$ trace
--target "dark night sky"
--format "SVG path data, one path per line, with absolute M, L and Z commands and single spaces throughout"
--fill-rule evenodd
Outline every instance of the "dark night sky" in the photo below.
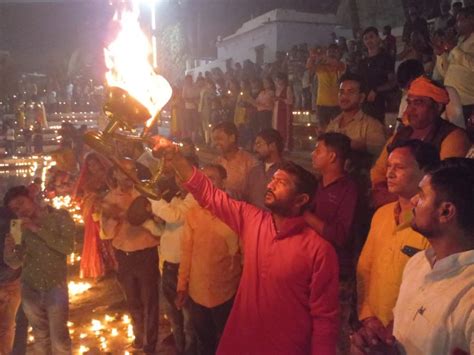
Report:
M 100 53 L 107 30 L 107 26 L 113 11 L 106 0 L 67 1 L 60 3 L 3 4 L 0 0 L 0 50 L 9 50 L 21 71 L 35 71 L 47 72 L 49 67 L 53 66 L 55 58 L 67 58 L 75 49 L 80 48 L 86 52 Z M 338 1 L 330 0 L 182 0 L 178 6 L 175 0 L 163 0 L 158 7 L 158 21 L 166 22 L 182 21 L 190 34 L 194 33 L 197 9 L 201 14 L 202 27 L 199 56 L 211 56 L 214 50 L 213 43 L 218 35 L 227 35 L 233 33 L 243 21 L 277 7 L 303 9 L 317 11 L 322 9 L 324 11 L 333 10 Z

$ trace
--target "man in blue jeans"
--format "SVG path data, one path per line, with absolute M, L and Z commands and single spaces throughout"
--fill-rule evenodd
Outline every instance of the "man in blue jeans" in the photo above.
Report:
M 33 330 L 35 341 L 34 354 L 71 354 L 71 341 L 67 326 L 69 306 L 67 284 L 67 255 L 73 251 L 75 228 L 74 222 L 66 211 L 50 208 L 41 208 L 29 197 L 29 192 L 25 186 L 17 186 L 8 190 L 4 198 L 4 205 L 12 211 L 21 221 L 22 235 L 21 244 L 17 245 L 11 236 L 7 237 L 5 241 L 5 263 L 15 270 L 23 265 L 21 277 L 22 288 L 21 293 L 23 309 Z

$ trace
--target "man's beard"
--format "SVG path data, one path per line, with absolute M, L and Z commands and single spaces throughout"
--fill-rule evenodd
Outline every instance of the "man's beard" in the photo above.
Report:
M 291 215 L 289 206 L 292 205 L 286 201 L 277 200 L 275 196 L 271 191 L 267 191 L 266 194 L 268 193 L 272 194 L 273 198 L 273 200 L 269 203 L 268 204 L 265 200 L 264 203 L 265 207 L 266 207 L 273 213 L 277 214 L 281 216 L 287 216 Z
M 428 239 L 432 238 L 436 233 L 436 227 L 432 224 L 429 225 L 429 227 L 422 227 L 418 226 L 414 221 L 411 224 L 411 228 L 416 232 Z

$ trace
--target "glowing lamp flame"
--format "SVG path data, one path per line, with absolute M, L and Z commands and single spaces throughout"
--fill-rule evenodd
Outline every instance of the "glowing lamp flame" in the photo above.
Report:
M 141 28 L 138 20 L 139 14 L 139 6 L 133 1 L 130 6 L 121 6 L 115 13 L 113 21 L 119 29 L 117 35 L 109 45 L 104 49 L 105 63 L 108 70 L 106 74 L 106 79 L 109 86 L 114 87 L 119 87 L 125 90 L 145 107 L 147 108 L 151 116 L 146 125 L 147 127 L 152 123 L 154 118 L 170 99 L 172 94 L 172 88 L 166 79 L 156 73 L 151 63 L 152 51 L 152 46 Z

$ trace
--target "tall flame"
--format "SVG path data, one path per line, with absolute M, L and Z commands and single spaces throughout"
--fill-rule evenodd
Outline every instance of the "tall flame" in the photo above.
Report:
M 135 0 L 131 0 L 130 6 L 121 6 L 117 7 L 113 20 L 114 24 L 119 28 L 116 36 L 110 44 L 104 49 L 105 63 L 108 70 L 106 74 L 106 79 L 109 86 L 114 86 L 119 87 L 125 90 L 147 108 L 152 117 L 147 121 L 147 126 L 151 125 L 152 120 L 169 100 L 172 94 L 172 88 L 166 79 L 156 73 L 150 61 L 152 50 L 150 42 L 141 28 L 139 22 L 139 7 Z

